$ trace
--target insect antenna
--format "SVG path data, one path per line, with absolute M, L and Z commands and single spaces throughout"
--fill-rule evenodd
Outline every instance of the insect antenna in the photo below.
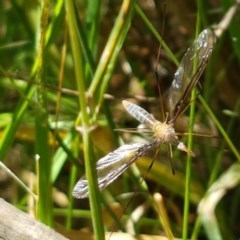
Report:
M 160 85 L 160 78 L 157 70 L 158 66 L 158 64 L 157 64 L 159 61 L 161 53 L 163 39 L 165 22 L 166 14 L 166 8 L 167 6 L 165 1 L 163 4 L 164 13 L 163 17 L 163 21 L 161 33 L 162 38 L 161 39 L 158 51 L 156 64 L 155 69 L 155 73 L 158 84 L 157 83 L 160 100 L 161 110 L 163 118 L 164 120 L 165 118 L 165 122 L 168 122 L 169 115 L 168 111 L 167 114 L 164 109 L 163 98 L 163 96 Z M 170 155 L 169 160 L 171 168 L 172 174 L 175 175 L 175 170 L 174 168 L 172 159 L 173 159 L 172 145 L 170 144 L 168 144 L 169 148 L 169 151 Z M 158 148 L 154 156 L 153 160 L 150 165 L 147 172 L 150 170 L 154 162 L 154 157 L 155 159 L 159 151 L 159 148 Z
M 190 132 L 191 133 L 187 132 L 183 132 L 185 133 L 175 133 L 179 136 L 186 136 L 190 135 L 207 138 L 218 138 L 220 139 L 221 137 L 217 135 L 211 134 L 198 133 Z
M 159 46 L 156 61 L 155 68 L 154 73 L 155 71 L 155 75 L 157 82 L 158 92 L 160 100 L 161 112 L 164 120 L 165 118 L 165 114 L 163 100 L 163 96 L 162 91 L 160 85 L 160 77 L 158 73 L 158 63 L 160 58 L 162 46 L 164 31 L 165 22 L 166 14 L 166 2 L 164 2 L 163 5 L 163 21 L 161 31 L 161 37 Z

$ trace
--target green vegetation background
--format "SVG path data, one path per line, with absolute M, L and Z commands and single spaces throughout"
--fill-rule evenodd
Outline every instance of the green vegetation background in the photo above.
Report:
M 227 0 L 215 1 L 146 1 L 105 1 L 101 3 L 97 1 L 4 1 L 0 3 L 1 8 L 0 21 L 0 159 L 29 189 L 20 185 L 8 175 L 4 169 L 0 168 L 0 196 L 25 211 L 33 212 L 37 219 L 69 236 L 73 239 L 81 236 L 81 229 L 94 232 L 96 239 L 103 239 L 104 231 L 114 232 L 120 229 L 132 234 L 163 235 L 196 239 L 233 239 L 239 237 L 239 203 L 240 199 L 239 176 L 239 138 L 240 134 L 239 121 L 240 65 L 240 27 L 239 10 L 227 29 L 218 41 L 208 65 L 201 79 L 200 89 L 201 99 L 197 99 L 194 115 L 194 127 L 201 134 L 214 137 L 194 137 L 192 148 L 197 156 L 191 161 L 191 165 L 186 160 L 187 156 L 173 148 L 173 161 L 177 174 L 173 176 L 169 164 L 169 155 L 167 146 L 161 147 L 150 171 L 151 155 L 141 159 L 118 180 L 99 194 L 96 187 L 96 172 L 94 168 L 95 161 L 118 147 L 125 142 L 137 142 L 139 138 L 136 134 L 124 133 L 113 130 L 119 128 L 136 128 L 138 123 L 125 112 L 121 104 L 122 99 L 131 99 L 161 120 L 161 102 L 159 98 L 158 85 L 165 96 L 170 85 L 179 60 L 198 33 L 203 29 L 219 23 L 234 1 Z M 86 171 L 90 186 L 90 200 L 74 200 L 71 193 L 76 182 Z M 188 131 L 188 116 L 179 120 L 178 131 Z M 152 197 L 157 191 L 162 194 L 165 205 L 159 207 L 159 202 Z M 157 57 L 160 43 L 160 33 L 166 45 L 162 44 L 159 60 Z M 134 221 L 129 220 L 137 210 L 141 211 Z M 157 66 L 159 81 L 155 77 L 155 67 Z M 190 183 L 189 190 L 186 194 L 186 182 Z M 186 166 L 191 166 L 191 170 L 186 173 Z M 140 184 L 141 176 L 147 177 Z M 131 205 L 126 208 L 131 198 Z M 163 209 L 169 217 L 164 216 Z M 218 199 L 215 203 L 211 198 Z

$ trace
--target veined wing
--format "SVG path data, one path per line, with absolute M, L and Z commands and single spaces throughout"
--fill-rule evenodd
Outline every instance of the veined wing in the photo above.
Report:
M 120 147 L 114 151 L 108 154 L 104 157 L 97 161 L 96 165 L 98 177 L 98 181 L 99 189 L 101 190 L 105 188 L 117 178 L 134 162 L 139 158 L 145 154 L 156 142 L 156 141 L 150 143 L 142 143 L 126 144 Z M 74 188 L 72 193 L 75 198 L 84 198 L 88 197 L 89 193 L 88 181 L 84 175 L 77 183 Z
M 205 29 L 200 33 L 198 37 L 193 43 L 193 44 L 187 51 L 183 57 L 177 70 L 174 76 L 174 79 L 169 90 L 169 94 L 168 98 L 170 115 L 170 122 L 174 123 L 179 115 L 182 113 L 186 106 L 188 99 L 189 101 L 189 96 L 192 90 L 196 85 L 202 73 L 206 66 L 208 60 L 211 55 L 213 47 L 216 41 L 216 37 L 213 32 L 209 29 Z
M 141 123 L 145 125 L 152 126 L 158 121 L 149 113 L 144 109 L 137 105 L 125 100 L 123 100 L 122 103 L 125 108 L 130 115 L 131 115 Z

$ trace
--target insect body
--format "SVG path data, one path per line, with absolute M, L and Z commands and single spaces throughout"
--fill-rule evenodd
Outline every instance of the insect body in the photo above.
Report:
M 124 100 L 123 105 L 129 114 L 136 118 L 141 123 L 145 125 L 153 134 L 151 142 L 145 143 L 141 143 L 125 144 L 109 154 L 97 161 L 96 165 L 98 177 L 98 181 L 99 189 L 101 190 L 105 188 L 124 172 L 129 166 L 139 158 L 146 154 L 149 149 L 162 143 L 167 143 L 171 145 L 177 145 L 178 149 L 187 153 L 192 156 L 195 154 L 185 146 L 184 143 L 180 142 L 174 128 L 174 124 L 179 116 L 186 108 L 189 102 L 189 97 L 192 91 L 197 84 L 202 73 L 206 66 L 216 40 L 214 33 L 209 29 L 205 29 L 200 33 L 198 37 L 184 55 L 176 72 L 169 91 L 168 105 L 169 103 L 169 119 L 166 119 L 165 122 L 161 122 L 155 119 L 152 115 L 142 108 L 128 101 Z M 84 175 L 76 184 L 73 190 L 73 196 L 77 198 L 86 198 L 89 194 L 88 182 Z
M 141 123 L 145 125 L 152 130 L 152 132 L 154 135 L 155 143 L 166 143 L 173 144 L 177 145 L 179 149 L 188 153 L 194 157 L 194 153 L 187 149 L 183 142 L 179 142 L 178 137 L 176 133 L 172 123 L 163 122 L 163 123 L 157 120 L 150 114 L 147 111 L 140 107 L 132 103 L 125 100 L 122 102 L 125 108 L 128 112 L 130 114 L 135 118 Z

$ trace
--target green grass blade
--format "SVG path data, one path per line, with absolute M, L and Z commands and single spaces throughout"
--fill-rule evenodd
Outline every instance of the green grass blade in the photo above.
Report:
M 86 83 L 85 82 L 83 66 L 82 59 L 82 51 L 78 37 L 76 33 L 77 31 L 77 25 L 73 2 L 67 1 L 66 4 L 66 8 L 68 19 L 69 29 L 73 60 L 75 67 L 75 73 L 76 79 L 78 86 L 79 97 L 79 101 L 81 108 L 81 124 L 83 143 L 83 150 L 85 162 L 86 170 L 86 175 L 88 180 L 89 186 L 89 196 L 90 204 L 92 212 L 92 221 L 95 235 L 96 239 L 104 239 L 104 231 L 102 221 L 101 210 L 100 206 L 98 189 L 97 184 L 97 177 L 96 170 L 94 166 L 93 159 L 91 138 L 89 129 L 90 127 L 89 116 L 87 110 L 87 104 L 85 96 L 85 87 Z

